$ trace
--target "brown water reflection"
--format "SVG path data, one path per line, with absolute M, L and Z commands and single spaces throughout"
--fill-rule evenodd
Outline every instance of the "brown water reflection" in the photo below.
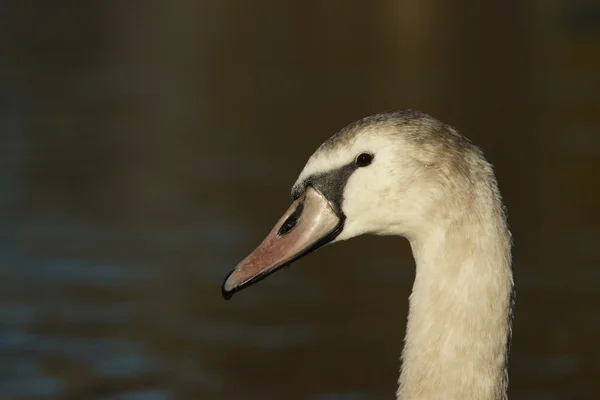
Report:
M 201 2 L 183 1 L 131 3 L 102 2 L 2 5 L 0 144 L 0 399 L 65 399 L 393 399 L 414 267 L 408 244 L 400 239 L 367 237 L 327 247 L 226 303 L 220 296 L 221 278 L 259 242 L 289 204 L 289 190 L 305 161 L 317 145 L 348 122 L 374 112 L 396 108 L 419 108 L 457 126 L 482 147 L 496 167 L 515 239 L 517 304 L 511 370 L 511 399 L 596 398 L 600 365 L 596 343 L 600 332 L 600 274 L 597 248 L 600 220 L 595 192 L 600 160 L 596 93 L 600 87 L 600 34 L 597 5 L 587 1 L 505 2 L 478 8 L 466 1 L 347 3 L 266 2 L 250 5 L 240 0 Z

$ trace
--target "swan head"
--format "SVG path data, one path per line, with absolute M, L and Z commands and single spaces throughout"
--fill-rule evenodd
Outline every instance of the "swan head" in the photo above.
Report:
M 233 294 L 324 245 L 365 234 L 398 235 L 411 239 L 426 234 L 445 214 L 457 185 L 463 184 L 463 191 L 469 192 L 465 182 L 470 181 L 469 156 L 477 163 L 478 149 L 454 129 L 423 113 L 410 110 L 403 110 L 373 115 L 352 123 L 323 143 L 310 157 L 292 188 L 293 203 L 276 224 L 264 241 L 227 276 L 222 287 L 224 297 L 229 298 Z

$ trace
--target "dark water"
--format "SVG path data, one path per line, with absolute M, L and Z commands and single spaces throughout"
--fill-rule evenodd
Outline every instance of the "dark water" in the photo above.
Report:
M 416 107 L 458 127 L 483 148 L 496 168 L 515 240 L 516 313 L 510 370 L 512 399 L 594 399 L 599 387 L 600 287 L 600 219 L 596 189 L 600 167 L 600 124 L 596 96 L 600 83 L 600 32 L 595 4 L 586 1 L 514 2 L 477 9 L 468 2 L 380 2 L 367 5 L 268 2 L 257 5 L 231 0 L 219 3 L 184 1 L 131 3 L 103 2 L 1 5 L 0 172 L 0 399 L 100 399 L 109 400 L 218 399 L 393 399 L 414 265 L 405 239 L 366 237 L 324 248 L 226 302 L 219 287 L 225 274 L 257 244 L 289 205 L 289 187 L 316 146 L 348 122 L 370 113 L 395 108 Z

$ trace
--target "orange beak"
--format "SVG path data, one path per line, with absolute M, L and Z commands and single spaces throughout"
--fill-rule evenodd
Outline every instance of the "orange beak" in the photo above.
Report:
M 236 292 L 259 281 L 279 269 L 290 264 L 305 255 L 313 251 L 334 239 L 341 232 L 343 225 L 343 218 L 338 215 L 324 196 L 317 190 L 309 186 L 301 196 L 293 202 L 290 207 L 259 246 L 229 273 L 222 285 L 222 294 L 227 300 Z

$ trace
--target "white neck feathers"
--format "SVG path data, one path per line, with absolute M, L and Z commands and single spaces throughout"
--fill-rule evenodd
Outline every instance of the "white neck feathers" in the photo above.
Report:
M 459 211 L 423 238 L 411 238 L 411 245 L 416 262 L 416 276 L 411 296 L 405 343 L 402 358 L 403 364 L 399 380 L 398 399 L 409 400 L 423 399 L 466 400 L 505 400 L 508 381 L 506 373 L 507 354 L 510 338 L 513 286 L 511 263 L 511 239 L 498 193 L 493 181 L 493 186 L 483 189 L 474 208 Z

